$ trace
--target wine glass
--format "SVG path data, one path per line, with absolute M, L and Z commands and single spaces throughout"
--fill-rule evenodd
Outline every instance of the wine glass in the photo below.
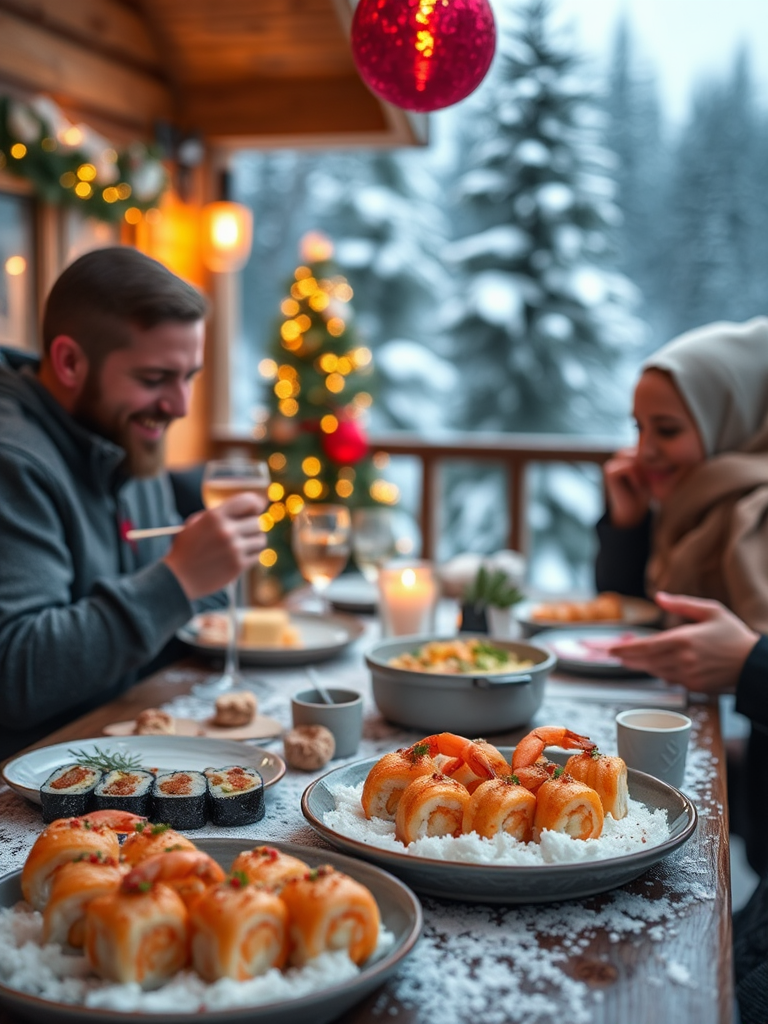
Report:
M 294 519 L 292 529 L 292 549 L 302 576 L 310 583 L 314 593 L 320 599 L 322 611 L 327 611 L 327 606 L 323 594 L 333 579 L 337 577 L 346 565 L 350 552 L 351 522 L 349 510 L 345 506 L 327 504 L 305 505 Z
M 352 549 L 355 562 L 366 580 L 374 585 L 378 578 L 381 567 L 396 555 L 396 538 L 394 530 L 391 510 L 383 507 L 358 508 L 352 512 Z
M 203 503 L 207 509 L 213 509 L 228 499 L 243 493 L 254 493 L 266 499 L 270 480 L 269 468 L 266 462 L 246 459 L 242 457 L 231 457 L 206 463 L 202 484 Z M 227 585 L 229 623 L 229 630 L 224 671 L 220 677 L 211 679 L 193 687 L 193 694 L 205 698 L 214 698 L 221 694 L 248 686 L 239 671 L 238 641 L 239 627 L 237 612 L 237 578 Z

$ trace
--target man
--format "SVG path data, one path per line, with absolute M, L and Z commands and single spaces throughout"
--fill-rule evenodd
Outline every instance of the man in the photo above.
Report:
M 241 495 L 191 518 L 176 538 L 129 541 L 128 530 L 179 523 L 163 463 L 165 433 L 170 423 L 187 413 L 191 382 L 202 366 L 206 301 L 198 292 L 155 261 L 128 247 L 90 252 L 69 266 L 54 284 L 44 310 L 42 359 L 32 367 L 8 354 L 0 366 L 0 757 L 8 755 L 92 707 L 113 698 L 136 680 L 199 606 L 200 599 L 218 590 L 255 562 L 264 541 L 257 521 L 263 505 L 255 495 Z

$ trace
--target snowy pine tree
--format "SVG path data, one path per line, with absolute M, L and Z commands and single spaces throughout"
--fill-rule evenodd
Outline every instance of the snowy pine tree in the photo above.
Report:
M 578 58 L 567 42 L 557 38 L 550 24 L 551 5 L 545 0 L 532 0 L 519 11 L 519 27 L 501 38 L 495 73 L 483 92 L 484 104 L 474 117 L 475 141 L 459 185 L 460 198 L 475 227 L 449 247 L 448 254 L 460 272 L 462 285 L 444 311 L 465 369 L 462 425 L 469 428 L 593 433 L 614 426 L 618 408 L 625 409 L 627 382 L 616 375 L 622 357 L 641 341 L 644 328 L 631 312 L 637 291 L 624 276 L 608 268 L 612 235 L 621 216 L 613 200 L 616 157 L 602 145 L 603 119 Z

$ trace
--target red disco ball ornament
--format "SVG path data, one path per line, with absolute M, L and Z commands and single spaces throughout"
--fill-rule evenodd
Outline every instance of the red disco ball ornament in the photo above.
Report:
M 325 453 L 332 461 L 338 464 L 352 465 L 360 461 L 368 453 L 369 447 L 367 437 L 359 425 L 353 420 L 343 420 L 338 423 L 337 429 L 329 434 L 322 434 L 322 446 Z
M 354 15 L 351 34 L 353 56 L 360 75 L 373 92 L 389 102 L 406 110 L 429 112 L 449 106 L 465 98 L 479 85 L 489 68 L 494 52 L 496 35 L 493 14 L 488 0 L 360 0 Z

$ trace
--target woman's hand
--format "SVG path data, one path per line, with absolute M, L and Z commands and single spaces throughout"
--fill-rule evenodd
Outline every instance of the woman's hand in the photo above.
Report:
M 650 494 L 637 460 L 637 450 L 633 448 L 620 449 L 603 467 L 604 482 L 611 525 L 621 528 L 631 528 L 639 525 L 647 515 L 650 503 Z
M 655 601 L 663 610 L 693 621 L 687 624 L 661 632 L 657 635 L 616 645 L 608 652 L 630 668 L 645 671 L 694 691 L 716 693 L 735 688 L 746 658 L 761 636 L 720 603 L 716 601 L 679 596 L 658 592 Z

